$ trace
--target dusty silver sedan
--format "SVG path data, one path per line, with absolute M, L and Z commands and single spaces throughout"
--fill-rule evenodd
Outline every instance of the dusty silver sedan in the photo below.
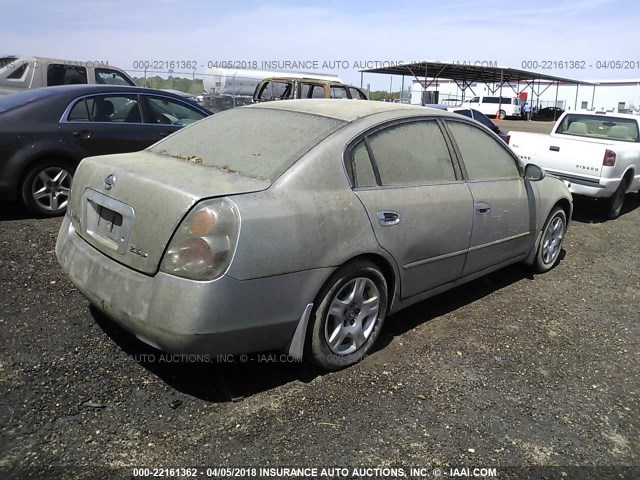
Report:
M 542 272 L 556 265 L 572 210 L 572 199 L 564 183 L 533 165 L 520 166 L 516 157 L 495 134 L 470 119 L 438 110 L 379 102 L 320 100 L 295 100 L 262 104 L 223 112 L 179 131 L 142 152 L 83 159 L 75 175 L 69 207 L 57 240 L 56 255 L 77 288 L 99 309 L 143 341 L 167 352 L 229 354 L 281 349 L 297 358 L 306 357 L 326 369 L 337 369 L 361 360 L 377 339 L 386 316 L 419 301 L 510 264 L 523 261 Z

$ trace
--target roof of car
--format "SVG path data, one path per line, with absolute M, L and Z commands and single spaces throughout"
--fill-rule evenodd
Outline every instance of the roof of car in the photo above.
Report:
M 65 92 L 67 93 L 86 92 L 91 93 L 95 92 L 98 93 L 106 91 L 121 90 L 126 90 L 138 92 L 157 93 L 169 93 L 171 96 L 176 94 L 162 90 L 161 90 L 136 86 L 126 85 L 100 84 L 68 84 L 66 85 L 53 86 L 45 87 L 41 87 L 41 89 L 46 89 L 52 95 Z
M 338 78 L 333 79 L 329 78 L 323 79 L 319 78 L 309 77 L 296 77 L 283 75 L 281 76 L 275 76 L 266 78 L 260 82 L 262 83 L 266 83 L 274 81 L 294 81 L 316 83 L 336 85 L 356 88 L 362 90 L 361 88 L 343 82 Z
M 3 113 L 12 110 L 16 110 L 28 104 L 33 105 L 38 105 L 41 101 L 48 102 L 52 102 L 56 104 L 68 102 L 75 98 L 86 95 L 99 94 L 116 94 L 120 92 L 130 94 L 144 93 L 167 97 L 183 101 L 204 112 L 211 113 L 209 110 L 186 97 L 162 90 L 133 86 L 102 84 L 72 84 L 66 85 L 44 87 L 33 89 L 26 89 L 3 96 L 0 96 L 0 100 L 11 105 L 9 108 L 5 108 Z M 56 112 L 57 116 L 61 112 Z
M 7 59 L 11 58 L 18 63 L 23 62 L 31 62 L 36 61 L 41 64 L 54 63 L 79 67 L 87 67 L 102 68 L 123 71 L 123 69 L 115 65 L 111 65 L 107 62 L 88 61 L 64 59 L 45 57 L 34 55 L 10 54 L 0 56 Z
M 353 121 L 359 118 L 386 112 L 403 112 L 411 114 L 420 113 L 437 113 L 441 115 L 454 115 L 446 112 L 415 105 L 409 105 L 397 103 L 363 100 L 329 99 L 296 99 L 294 100 L 285 100 L 274 102 L 269 102 L 252 105 L 244 108 L 259 108 L 283 110 L 326 116 L 349 122 Z
M 179 94 L 177 91 L 173 92 L 165 90 L 126 85 L 100 84 L 69 84 L 67 85 L 52 86 L 33 89 L 26 89 L 20 92 L 15 92 L 8 95 L 16 95 L 20 94 L 27 96 L 35 94 L 40 98 L 46 98 L 59 97 L 71 98 L 75 96 L 105 93 L 115 93 L 119 92 L 126 93 L 143 93 L 167 96 L 189 102 L 202 110 L 209 111 L 184 94 Z

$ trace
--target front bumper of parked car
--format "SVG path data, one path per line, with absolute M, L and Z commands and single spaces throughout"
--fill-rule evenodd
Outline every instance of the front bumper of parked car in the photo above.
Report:
M 242 281 L 226 275 L 212 281 L 194 281 L 159 272 L 152 276 L 137 272 L 104 255 L 80 238 L 67 215 L 63 221 L 56 244 L 56 255 L 63 269 L 77 288 L 92 304 L 125 329 L 133 333 L 141 340 L 163 351 L 174 353 L 203 353 L 234 354 L 286 348 L 307 305 L 314 300 L 301 292 L 311 291 L 323 282 L 331 270 L 320 269 Z

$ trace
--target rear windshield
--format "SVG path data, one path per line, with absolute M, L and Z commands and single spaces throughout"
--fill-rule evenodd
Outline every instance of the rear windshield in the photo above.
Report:
M 569 114 L 564 117 L 562 122 L 558 127 L 556 133 L 592 138 L 619 141 L 639 142 L 638 122 L 633 119 L 619 118 L 611 116 L 597 115 L 581 115 Z
M 24 90 L 26 91 L 11 94 L 4 96 L 0 96 L 0 113 L 5 112 L 24 105 L 31 103 L 35 101 L 52 95 L 55 93 L 46 88 L 39 88 L 41 89 Z
M 275 180 L 315 145 L 343 126 L 345 122 L 332 118 L 282 110 L 241 107 L 219 113 L 183 129 L 149 148 L 151 152 L 168 155 L 228 171 L 271 180 Z

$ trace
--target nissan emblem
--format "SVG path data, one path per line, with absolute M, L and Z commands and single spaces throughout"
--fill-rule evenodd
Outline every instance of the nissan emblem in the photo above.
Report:
M 104 185 L 106 190 L 109 190 L 115 185 L 116 181 L 116 177 L 114 174 L 110 174 L 105 178 Z

